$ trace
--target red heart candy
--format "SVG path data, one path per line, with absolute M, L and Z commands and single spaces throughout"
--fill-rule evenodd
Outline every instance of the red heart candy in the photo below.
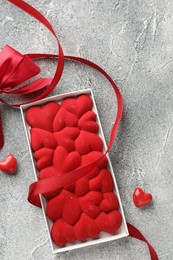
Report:
M 101 210 L 100 209 L 98 205 L 99 205 L 103 198 L 103 197 L 102 193 L 95 191 L 90 191 L 84 196 L 79 198 L 79 201 L 82 209 L 85 214 L 86 212 L 86 214 L 94 219 L 99 215 Z
M 79 135 L 80 131 L 78 128 L 74 127 L 65 127 L 64 129 L 58 132 L 54 133 L 54 135 L 58 145 L 61 146 L 63 146 L 66 150 L 70 152 L 75 150 L 75 145 L 74 141 L 77 137 Z
M 89 111 L 87 112 L 79 119 L 78 124 L 79 129 L 94 133 L 96 134 L 98 132 L 98 128 L 99 128 L 97 123 L 95 122 L 96 120 L 96 115 L 93 111 Z
M 103 193 L 108 192 L 109 192 L 113 191 L 114 185 L 111 174 L 107 169 L 102 169 L 98 175 L 94 178 L 89 181 L 89 184 L 90 190 L 102 191 Z
M 75 190 L 75 194 L 77 197 L 81 197 L 85 195 L 89 192 L 89 182 L 88 178 L 84 177 L 76 181 Z
M 43 179 L 50 178 L 56 175 L 58 175 L 58 172 L 56 168 L 52 166 L 48 167 L 47 167 L 43 169 L 39 172 L 39 179 Z
M 42 147 L 46 147 L 52 149 L 56 148 L 57 145 L 56 140 L 53 134 L 53 133 L 48 132 L 48 131 L 37 128 L 31 128 L 30 132 L 31 134 L 31 144 L 32 150 L 36 151 L 37 150 L 41 149 Z
M 84 213 L 82 213 L 79 219 L 75 225 L 74 226 L 74 233 L 77 240 L 82 241 L 86 240 L 86 239 L 88 236 L 87 229 L 85 221 L 85 218 L 83 218 Z
M 84 241 L 87 237 L 94 238 L 98 237 L 100 230 L 93 219 L 88 216 L 84 213 L 82 213 L 80 219 L 78 221 L 74 226 L 74 231 L 76 239 L 80 241 Z
M 81 130 L 79 135 L 75 141 L 75 147 L 76 151 L 77 151 L 82 155 L 87 154 L 92 151 L 99 151 L 101 152 L 103 148 L 103 142 L 101 138 L 97 135 L 92 133 Z
M 113 192 L 107 192 L 103 194 L 104 198 L 101 202 L 100 205 L 101 210 L 105 212 L 109 212 L 113 210 L 118 210 L 119 202 L 118 204 L 118 199 L 115 193 Z
M 138 188 L 135 188 L 133 195 L 133 200 L 136 207 L 140 207 L 144 206 L 148 204 L 152 201 L 152 195 L 149 193 L 145 193 L 141 188 L 137 187 Z
M 30 108 L 26 111 L 26 120 L 27 122 L 31 127 L 43 129 L 51 132 L 53 129 L 53 120 L 56 114 L 60 108 L 60 104 L 59 106 L 56 102 L 50 102 L 45 105 L 46 106 L 40 107 L 42 106 L 34 106 Z
M 107 214 L 105 212 L 101 212 L 99 216 L 95 219 L 95 221 L 100 230 L 108 233 L 113 234 L 116 232 L 117 232 L 121 225 L 122 221 L 122 217 L 120 212 L 116 210 L 114 210 Z
M 69 192 L 68 196 L 66 197 L 65 202 L 63 209 L 63 214 L 62 216 L 65 221 L 71 225 L 74 225 L 78 220 L 79 219 L 82 212 L 78 199 L 73 193 Z
M 54 243 L 59 246 L 62 247 L 67 243 L 73 243 L 75 240 L 75 236 L 74 231 L 72 226 L 68 224 L 65 220 L 61 219 L 58 219 L 55 223 L 54 221 L 51 231 L 51 236 Z
M 82 207 L 82 210 L 85 214 L 93 219 L 94 219 L 100 214 L 101 210 L 99 207 L 99 206 L 96 205 L 90 201 L 88 201 L 84 199 L 79 198 L 81 209 Z
M 34 153 L 34 158 L 35 158 L 37 162 L 36 163 L 36 167 L 39 171 L 40 170 L 52 165 L 53 159 L 54 150 L 53 149 L 49 149 L 49 148 L 44 147 L 38 150 Z
M 43 179 L 50 178 L 56 175 L 58 175 L 58 172 L 56 168 L 52 166 L 45 168 L 40 171 L 39 174 L 39 179 Z M 45 193 L 43 193 L 43 196 L 48 199 L 50 199 L 56 196 L 60 193 L 62 189 L 60 189 L 62 188 L 58 189 Z
M 66 199 L 68 195 L 68 191 L 67 191 L 63 189 L 61 193 L 52 199 L 48 201 L 47 205 L 46 206 L 46 214 L 52 221 L 56 221 L 57 219 L 62 218 L 63 210 Z
M 61 108 L 57 113 L 54 119 L 53 124 L 53 130 L 56 132 L 61 130 L 65 127 L 67 126 L 69 127 L 73 127 L 77 126 L 78 122 L 78 118 L 75 115 L 68 111 L 63 108 Z
M 93 152 L 89 152 L 89 153 L 82 156 L 81 166 L 83 167 L 88 165 L 89 164 L 90 164 L 96 160 L 100 160 L 97 165 L 97 167 L 101 169 L 106 167 L 108 162 L 107 158 L 105 155 L 104 157 L 103 156 L 103 154 L 101 152 L 97 151 L 91 151 Z M 99 159 L 102 157 L 102 159 Z
M 81 95 L 76 99 L 72 98 L 68 98 L 63 101 L 61 105 L 61 107 L 65 108 L 65 109 L 74 114 L 78 116 L 79 119 L 83 114 L 92 109 L 93 103 L 91 98 L 87 95 Z
M 96 205 L 99 205 L 100 203 L 103 199 L 103 194 L 101 192 L 95 191 L 91 191 L 89 192 L 84 196 L 80 198 L 80 201 L 89 201 Z
M 73 194 L 63 189 L 61 193 L 53 199 L 49 200 L 46 206 L 46 215 L 53 221 L 58 220 L 56 219 L 62 218 L 67 222 L 72 225 L 76 223 L 79 218 L 81 214 L 81 208 L 78 201 L 77 197 Z
M 58 173 L 63 173 L 74 170 L 75 169 L 80 166 L 81 162 L 81 156 L 78 152 L 74 151 L 75 152 L 68 153 L 66 149 L 61 146 L 59 146 L 55 149 L 53 161 L 53 165 L 58 171 Z
M 9 154 L 6 158 L 5 160 L 0 161 L 0 170 L 6 173 L 16 173 L 17 169 L 17 161 L 15 157 L 11 154 Z

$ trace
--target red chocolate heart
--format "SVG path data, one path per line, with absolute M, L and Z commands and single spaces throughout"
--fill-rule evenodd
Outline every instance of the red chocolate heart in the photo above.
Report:
M 89 181 L 89 184 L 90 190 L 101 191 L 104 193 L 106 192 L 110 192 L 113 191 L 114 185 L 111 174 L 107 169 L 102 169 L 98 175 L 94 178 Z
M 77 197 L 81 197 L 85 195 L 89 192 L 89 182 L 88 178 L 84 177 L 76 181 L 75 190 L 75 194 Z
M 107 158 L 105 155 L 103 158 L 103 154 L 101 152 L 97 151 L 91 151 L 93 152 L 89 152 L 88 154 L 82 156 L 82 160 L 81 165 L 83 167 L 88 165 L 95 161 L 100 159 L 100 160 L 97 165 L 97 167 L 101 169 L 106 167 L 108 162 Z
M 37 150 L 41 149 L 42 147 L 46 147 L 51 149 L 55 149 L 57 145 L 56 140 L 53 134 L 53 133 L 48 132 L 48 131 L 37 128 L 31 128 L 30 133 L 31 131 L 31 144 L 32 150 L 36 151 Z
M 52 239 L 55 244 L 61 247 L 62 247 L 67 243 L 73 243 L 75 240 L 75 236 L 73 227 L 66 222 L 66 221 L 62 219 L 59 219 L 55 222 L 54 222 L 52 227 L 51 234 Z
M 52 166 L 45 168 L 40 171 L 39 174 L 39 179 L 43 179 L 50 178 L 56 175 L 58 175 L 58 172 L 56 168 Z M 43 193 L 43 196 L 49 200 L 50 199 L 56 196 L 60 193 L 62 189 L 60 188 L 61 189 L 57 189 L 49 192 Z
M 92 109 L 93 103 L 91 98 L 87 95 L 81 95 L 76 99 L 72 98 L 68 98 L 63 101 L 61 105 L 61 107 L 65 108 L 65 109 L 74 114 L 78 116 L 79 119 L 83 114 Z
M 54 133 L 54 135 L 58 145 L 61 146 L 63 146 L 66 150 L 70 152 L 75 150 L 75 145 L 74 141 L 77 137 L 79 135 L 80 131 L 78 128 L 74 127 L 65 127 L 64 129 L 58 132 Z
M 66 199 L 65 202 L 63 209 L 63 214 L 62 216 L 65 221 L 71 225 L 74 225 L 78 220 L 79 219 L 82 212 L 78 199 L 74 194 L 69 192 L 69 194 Z
M 152 195 L 149 193 L 145 193 L 141 188 L 137 187 L 138 188 L 135 188 L 133 195 L 133 200 L 136 207 L 142 207 L 148 204 L 152 201 Z
M 55 102 L 50 102 L 43 106 L 44 107 L 38 106 L 34 106 L 28 109 L 26 113 L 26 120 L 29 125 L 33 128 L 38 128 L 49 131 L 51 132 L 53 129 L 53 120 L 56 114 L 60 108 L 60 105 Z
M 59 146 L 55 149 L 53 161 L 53 165 L 58 171 L 58 173 L 63 173 L 74 170 L 75 169 L 80 166 L 81 162 L 81 156 L 78 152 L 74 151 L 75 152 L 68 153 L 66 149 L 61 146 Z
M 61 108 L 57 113 L 54 119 L 53 124 L 53 130 L 56 132 L 61 130 L 65 127 L 67 126 L 69 127 L 73 127 L 77 126 L 78 122 L 78 118 L 75 115 L 68 111 L 63 108 Z
M 84 213 L 85 213 L 89 216 L 94 219 L 99 215 L 101 211 L 99 207 L 100 202 L 102 201 L 103 197 L 102 193 L 94 191 L 90 191 L 89 193 L 84 196 L 79 198 L 79 201 L 82 209 Z
M 118 210 L 119 202 L 118 204 L 118 199 L 115 193 L 113 192 L 107 192 L 103 194 L 104 198 L 101 202 L 100 205 L 101 210 L 105 212 L 109 212 L 113 210 Z
M 76 224 L 74 226 L 74 230 L 75 236 L 77 240 L 82 241 L 86 240 L 87 237 L 94 238 L 98 237 L 100 230 L 93 219 L 88 216 L 84 213 L 82 213 L 80 218 Z
M 12 174 L 16 173 L 17 169 L 17 161 L 15 157 L 11 154 L 9 154 L 6 158 L 5 160 L 1 160 L 0 163 L 0 170 L 6 173 L 14 173 Z
M 52 199 L 48 201 L 46 208 L 46 215 L 53 221 L 58 220 L 56 219 L 62 218 L 67 222 L 72 225 L 76 223 L 79 218 L 81 214 L 81 208 L 78 201 L 77 197 L 73 194 L 63 189 L 61 193 L 59 195 Z
M 95 219 L 95 221 L 100 230 L 108 233 L 113 234 L 120 228 L 122 221 L 122 217 L 120 212 L 116 210 L 114 210 L 107 214 L 105 212 L 101 212 L 99 216 Z
M 99 128 L 97 123 L 95 122 L 96 120 L 96 115 L 93 111 L 89 111 L 87 112 L 79 119 L 78 124 L 79 129 L 94 133 L 96 134 L 98 132 L 98 128 Z
M 35 158 L 37 162 L 36 163 L 36 167 L 39 171 L 40 170 L 52 165 L 53 159 L 54 151 L 53 149 L 49 149 L 49 148 L 44 147 L 38 150 L 34 153 L 34 158 Z
M 79 135 L 75 141 L 75 147 L 76 151 L 77 151 L 82 155 L 87 154 L 92 151 L 99 151 L 101 152 L 103 148 L 103 142 L 101 138 L 97 135 L 92 133 L 81 130 Z
M 56 175 L 58 175 L 58 172 L 56 168 L 52 166 L 48 167 L 47 167 L 43 169 L 39 172 L 39 179 L 43 179 L 50 178 Z

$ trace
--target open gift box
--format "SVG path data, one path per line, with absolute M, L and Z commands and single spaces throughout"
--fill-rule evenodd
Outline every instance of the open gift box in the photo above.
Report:
M 96 158 L 99 153 L 102 154 L 106 151 L 106 144 L 101 125 L 92 91 L 88 89 L 55 96 L 47 98 L 28 104 L 20 106 L 29 148 L 36 180 L 42 178 L 48 178 L 49 172 L 43 177 L 45 170 L 53 166 L 59 174 L 63 174 L 71 170 L 84 166 L 88 163 L 92 163 Z M 53 253 L 57 253 L 118 239 L 128 236 L 128 231 L 115 177 L 108 153 L 106 156 L 106 164 L 100 167 L 97 173 L 87 175 L 85 178 L 86 182 L 75 183 L 58 191 L 56 195 L 52 196 L 46 196 L 40 195 L 41 204 L 52 247 Z M 62 109 L 64 113 L 54 113 L 54 131 L 53 133 L 56 138 L 55 144 L 50 144 L 48 140 L 39 142 L 40 134 L 35 134 L 37 131 L 34 125 L 32 116 L 29 110 L 35 106 L 44 107 L 52 102 L 58 104 Z M 47 151 L 52 149 L 52 159 L 40 164 L 40 158 L 38 151 L 42 149 L 45 144 Z M 66 138 L 60 137 L 58 133 L 62 132 L 66 128 L 71 129 L 77 129 L 80 133 L 66 142 Z M 63 166 L 63 154 L 65 150 L 67 154 L 78 153 L 81 159 L 80 166 L 75 156 L 69 163 L 70 167 Z M 70 214 L 57 212 L 53 207 L 55 199 L 58 207 L 69 207 L 69 193 L 74 202 L 73 207 L 70 212 Z M 73 100 L 76 100 L 81 97 L 88 98 L 88 101 L 80 102 L 81 109 L 78 109 L 78 122 L 74 123 L 76 115 L 72 113 L 75 109 Z M 89 194 L 93 196 L 98 195 L 103 198 L 98 202 L 94 202 L 94 206 L 89 204 L 84 205 L 85 199 Z M 63 241 L 59 242 L 65 229 L 67 238 L 65 242 Z M 116 214 L 121 215 L 119 226 L 116 227 Z M 109 180 L 97 176 L 105 176 L 103 173 L 110 175 Z M 69 110 L 68 100 L 71 100 L 73 104 Z M 112 229 L 107 225 L 110 220 L 114 228 Z M 83 226 L 78 224 L 83 217 Z M 91 101 L 92 106 L 85 109 Z M 86 157 L 92 153 L 90 160 Z M 81 122 L 83 117 L 86 119 L 84 123 Z M 90 121 L 87 123 L 87 114 Z M 83 139 L 78 138 L 83 134 Z M 59 156 L 55 157 L 59 150 Z M 40 123 L 36 122 L 37 128 Z M 55 226 L 59 227 L 56 232 Z M 106 198 L 108 199 L 106 205 L 105 202 Z M 104 232 L 108 229 L 111 232 Z M 96 181 L 100 178 L 100 183 Z M 40 117 L 37 115 L 38 121 Z M 59 199 L 60 195 L 63 199 Z M 92 228 L 93 222 L 95 226 Z M 71 118 L 68 117 L 71 113 Z M 95 119 L 93 115 L 96 115 Z

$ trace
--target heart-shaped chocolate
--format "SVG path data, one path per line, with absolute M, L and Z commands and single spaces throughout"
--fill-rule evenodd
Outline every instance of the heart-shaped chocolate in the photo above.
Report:
M 91 110 L 93 105 L 92 99 L 87 95 L 80 95 L 80 96 L 75 99 L 76 98 L 68 98 L 63 101 L 61 105 L 61 107 L 65 108 L 68 111 L 75 115 L 79 118 L 86 112 Z
M 114 185 L 112 177 L 110 172 L 106 169 L 102 169 L 98 175 L 94 178 L 92 178 L 89 182 L 89 184 L 90 190 L 101 191 L 104 193 L 105 192 L 109 192 L 113 191 Z
M 54 134 L 55 140 L 56 138 L 57 143 L 59 146 L 63 146 L 68 152 L 71 152 L 75 150 L 75 145 L 74 141 L 77 137 L 79 135 L 80 131 L 77 127 L 65 127 L 64 129 L 58 132 L 55 132 Z
M 0 170 L 6 173 L 10 173 L 15 174 L 17 170 L 17 161 L 15 157 L 11 154 L 9 154 L 6 158 L 5 160 L 1 160 L 0 163 Z
M 77 151 L 82 155 L 87 154 L 92 151 L 99 151 L 101 152 L 103 148 L 103 142 L 101 138 L 97 135 L 92 133 L 81 130 L 79 135 L 75 141 L 75 147 L 76 151 Z
M 53 221 L 58 220 L 56 219 L 62 218 L 68 223 L 71 225 L 74 225 L 77 221 L 79 218 L 81 214 L 81 208 L 79 202 L 77 198 L 74 194 L 63 189 L 61 193 L 59 195 L 52 199 L 48 201 L 46 208 L 46 213 L 49 218 Z
M 43 106 L 44 107 L 38 106 L 34 106 L 28 109 L 25 117 L 28 124 L 33 128 L 39 128 L 48 131 L 52 132 L 53 128 L 53 120 L 55 116 L 59 110 L 60 109 L 60 105 L 55 102 L 50 102 Z
M 97 123 L 95 122 L 96 120 L 96 115 L 93 111 L 89 111 L 87 112 L 79 119 L 78 124 L 79 129 L 94 133 L 96 134 L 98 132 L 98 128 L 99 128 Z
M 51 149 L 55 149 L 57 145 L 56 140 L 53 134 L 45 130 L 37 128 L 31 128 L 30 132 L 31 134 L 31 147 L 33 151 L 35 151 L 40 149 L 44 147 L 50 148 Z
M 136 207 L 141 207 L 145 206 L 151 202 L 152 200 L 152 195 L 149 193 L 145 193 L 141 188 L 137 187 L 136 187 L 133 194 L 133 200 Z
M 75 115 L 63 108 L 61 108 L 57 113 L 54 119 L 53 124 L 53 128 L 54 132 L 60 131 L 61 130 L 65 127 L 67 126 L 69 127 L 73 127 L 77 126 L 78 122 L 78 118 Z
M 58 173 L 63 173 L 71 171 L 75 169 L 80 166 L 81 162 L 81 156 L 78 152 L 74 151 L 69 153 L 68 152 L 65 148 L 61 146 L 57 146 L 57 148 L 55 150 L 53 160 L 53 165 L 58 171 Z
M 58 219 L 58 220 L 54 222 L 51 231 L 51 236 L 54 243 L 61 247 L 62 247 L 67 243 L 72 243 L 76 240 L 73 227 L 67 223 L 64 219 Z
M 112 234 L 116 233 L 117 231 L 120 227 L 122 223 L 122 218 L 121 214 L 118 210 L 114 210 L 109 213 L 101 212 L 99 216 L 95 219 L 96 223 L 101 231 L 103 231 Z
M 38 150 L 34 153 L 34 157 L 36 160 L 36 167 L 39 171 L 40 170 L 52 165 L 53 159 L 54 151 L 53 149 L 49 149 L 49 148 L 44 147 Z

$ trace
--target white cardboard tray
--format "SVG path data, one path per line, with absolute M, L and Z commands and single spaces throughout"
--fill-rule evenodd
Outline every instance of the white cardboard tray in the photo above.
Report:
M 50 232 L 52 225 L 52 221 L 46 216 L 45 211 L 47 201 L 41 194 L 40 197 L 41 203 L 44 217 L 48 231 L 49 236 L 52 250 L 54 254 L 65 251 L 67 251 L 75 249 L 93 245 L 118 239 L 128 236 L 129 234 L 124 214 L 120 197 L 116 181 L 115 176 L 112 165 L 110 160 L 109 155 L 107 155 L 108 163 L 108 169 L 111 173 L 114 183 L 114 191 L 116 194 L 118 198 L 119 202 L 119 211 L 121 212 L 122 216 L 122 224 L 120 228 L 116 234 L 114 235 L 109 234 L 104 232 L 101 232 L 99 238 L 95 239 L 88 239 L 87 241 L 83 242 L 76 242 L 72 244 L 68 244 L 64 247 L 59 247 L 53 243 L 52 239 L 51 238 Z M 35 164 L 30 144 L 30 128 L 25 119 L 25 113 L 28 108 L 32 106 L 39 105 L 43 105 L 49 102 L 55 101 L 56 102 L 61 103 L 62 100 L 66 98 L 72 97 L 76 97 L 82 94 L 85 94 L 90 95 L 93 101 L 93 111 L 96 113 L 97 117 L 97 122 L 99 126 L 99 130 L 98 135 L 102 138 L 104 145 L 103 152 L 105 152 L 107 147 L 106 144 L 97 109 L 93 94 L 91 89 L 87 89 L 85 90 L 77 91 L 54 96 L 50 97 L 34 102 L 20 106 L 23 121 L 26 135 L 32 162 L 32 164 L 35 175 L 36 180 L 38 180 L 38 172 L 36 168 L 35 169 Z

